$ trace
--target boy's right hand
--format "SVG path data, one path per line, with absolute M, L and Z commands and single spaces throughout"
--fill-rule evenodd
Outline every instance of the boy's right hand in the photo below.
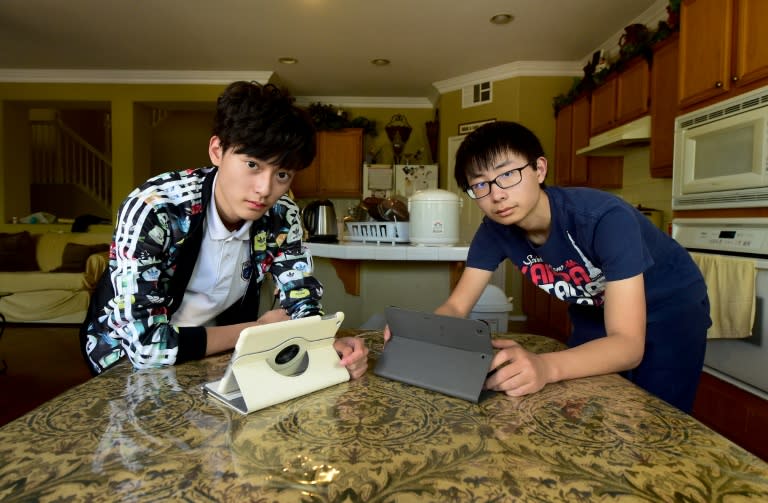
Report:
M 259 325 L 274 323 L 276 322 L 290 320 L 291 318 L 284 309 L 273 309 L 262 314 L 262 316 L 257 320 L 256 324 Z

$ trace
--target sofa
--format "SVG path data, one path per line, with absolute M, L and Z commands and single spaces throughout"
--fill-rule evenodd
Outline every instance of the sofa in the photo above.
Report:
M 23 230 L 18 232 L 0 232 L 0 312 L 8 322 L 21 323 L 55 323 L 80 324 L 85 318 L 91 293 L 102 273 L 107 267 L 111 233 L 97 232 L 40 232 Z

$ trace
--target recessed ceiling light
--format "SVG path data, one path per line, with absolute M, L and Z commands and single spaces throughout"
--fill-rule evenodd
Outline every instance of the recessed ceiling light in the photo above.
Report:
M 505 13 L 501 13 L 495 15 L 490 18 L 490 22 L 493 24 L 501 25 L 509 23 L 514 19 L 513 15 Z
M 278 60 L 280 63 L 290 65 L 298 63 L 298 59 L 291 57 L 280 57 Z
M 390 60 L 383 58 L 378 58 L 371 60 L 371 63 L 376 66 L 386 66 L 390 64 Z

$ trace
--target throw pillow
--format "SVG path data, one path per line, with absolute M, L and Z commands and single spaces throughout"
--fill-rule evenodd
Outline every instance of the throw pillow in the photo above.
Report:
M 88 245 L 73 243 L 67 243 L 63 252 L 62 259 L 62 265 L 51 272 L 84 272 L 86 268 L 86 264 L 89 256 L 96 253 L 104 252 L 109 250 L 109 245 L 105 244 Z
M 8 272 L 23 271 L 34 271 L 39 269 L 36 260 L 36 244 L 34 239 L 28 231 L 24 231 L 17 233 L 0 233 L 0 271 Z

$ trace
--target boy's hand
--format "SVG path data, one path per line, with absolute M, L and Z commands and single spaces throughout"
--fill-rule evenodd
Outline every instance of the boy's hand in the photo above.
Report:
M 496 391 L 501 391 L 510 396 L 521 396 L 539 391 L 548 383 L 548 369 L 546 364 L 540 356 L 526 350 L 515 341 L 508 339 L 493 339 L 492 343 L 493 347 L 501 350 L 496 353 L 491 363 L 491 369 L 485 383 L 485 388 Z
M 389 325 L 386 325 L 383 330 L 383 333 L 384 343 L 388 342 L 391 337 L 391 332 L 388 326 Z
M 265 312 L 257 321 L 256 324 L 259 325 L 273 323 L 281 321 L 285 321 L 291 319 L 290 317 L 284 309 L 280 308 L 281 309 L 276 309 Z
M 347 369 L 352 379 L 356 379 L 365 374 L 368 366 L 368 349 L 362 339 L 354 337 L 342 337 L 334 340 L 334 346 L 341 359 L 339 363 Z

